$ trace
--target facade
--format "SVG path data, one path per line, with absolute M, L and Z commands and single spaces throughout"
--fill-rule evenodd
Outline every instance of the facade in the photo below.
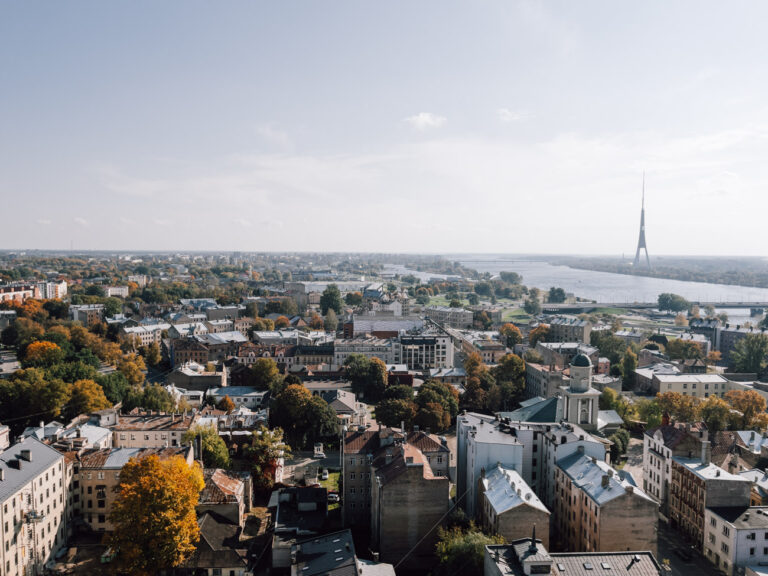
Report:
M 369 358 L 377 358 L 381 360 L 386 364 L 392 364 L 399 363 L 399 348 L 397 340 L 393 339 L 383 339 L 370 336 L 366 336 L 350 339 L 338 339 L 334 342 L 333 351 L 333 364 L 337 366 L 343 365 L 350 354 L 361 354 Z
M 107 297 L 112 297 L 127 298 L 129 295 L 129 286 L 108 286 L 104 289 Z
M 219 370 L 207 370 L 207 364 L 199 364 L 195 362 L 190 362 L 178 366 L 168 375 L 166 381 L 170 384 L 183 389 L 203 392 L 211 388 L 219 388 L 227 385 L 228 370 L 226 366 L 221 366 Z
M 669 508 L 671 525 L 692 541 L 699 550 L 703 548 L 705 533 L 705 510 L 709 508 L 739 506 L 748 506 L 750 501 L 751 484 L 748 479 L 729 473 L 707 460 L 673 457 L 672 462 L 672 477 Z
M 97 322 L 103 321 L 104 317 L 104 304 L 88 304 L 86 305 L 70 305 L 69 310 L 70 319 L 82 323 L 85 327 Z
M 75 511 L 89 528 L 96 532 L 112 531 L 114 527 L 109 518 L 112 506 L 118 495 L 119 476 L 123 466 L 132 459 L 139 459 L 152 455 L 167 458 L 178 455 L 184 457 L 191 466 L 193 461 L 192 448 L 191 446 L 172 448 L 123 448 L 97 449 L 86 451 L 78 456 L 74 465 L 74 503 Z
M 768 508 L 757 507 L 732 506 L 711 508 L 705 511 L 705 523 L 706 537 L 704 541 L 702 553 L 717 568 L 729 576 L 741 575 L 747 565 L 760 565 L 765 566 L 768 561 Z
M 198 422 L 199 415 L 194 413 L 173 414 L 155 413 L 148 412 L 125 415 L 120 415 L 116 424 L 112 426 L 113 436 L 113 446 L 119 448 L 153 448 L 176 447 L 181 446 L 183 435 Z
M 592 326 L 591 322 L 575 318 L 562 316 L 553 318 L 548 321 L 549 327 L 547 338 L 550 342 L 572 342 L 589 343 Z
M 528 532 L 531 526 L 537 526 L 544 545 L 549 547 L 550 513 L 533 491 L 516 471 L 498 465 L 482 475 L 478 488 L 478 523 L 489 533 L 501 535 L 508 542 L 525 537 L 523 533 Z
M 754 333 L 764 333 L 764 331 L 750 327 L 749 328 L 739 325 L 733 326 L 728 324 L 717 330 L 717 337 L 719 349 L 722 355 L 722 362 L 728 364 L 732 361 L 731 355 L 737 343 L 748 335 Z
M 580 451 L 559 461 L 555 475 L 557 502 L 553 509 L 555 533 L 560 548 L 566 551 L 589 552 L 623 551 L 635 548 L 655 553 L 657 547 L 656 524 L 658 516 L 658 504 L 632 483 L 630 477 L 623 476 L 603 461 L 586 456 Z
M 659 504 L 663 514 L 668 515 L 669 494 L 672 478 L 672 457 L 692 457 L 700 454 L 706 460 L 708 447 L 708 433 L 703 423 L 670 425 L 667 418 L 662 426 L 652 429 L 646 430 L 643 437 L 643 487 L 647 494 L 656 500 Z
M 447 467 L 436 465 L 434 469 L 424 453 L 406 440 L 403 444 L 387 447 L 374 457 L 371 469 L 371 548 L 379 553 L 384 562 L 401 563 L 404 569 L 424 569 L 434 565 L 434 550 L 438 535 L 434 526 L 442 522 L 449 509 L 450 499 L 450 484 L 447 473 Z
M 213 399 L 216 404 L 228 396 L 237 407 L 243 406 L 252 410 L 259 410 L 268 406 L 269 394 L 269 390 L 257 390 L 256 388 L 244 386 L 226 386 L 228 387 L 212 388 L 207 391 L 207 396 Z
M 543 360 L 542 364 L 552 366 L 563 368 L 570 364 L 574 357 L 580 354 L 588 356 L 593 366 L 597 365 L 599 357 L 599 350 L 595 347 L 579 342 L 551 343 L 538 342 L 535 349 L 538 354 L 542 356 Z
M 526 398 L 540 397 L 545 399 L 553 397 L 559 394 L 561 388 L 568 382 L 568 377 L 564 375 L 564 370 L 556 367 L 528 362 L 526 362 L 526 379 L 525 394 Z
M 473 328 L 474 315 L 472 311 L 466 310 L 462 308 L 456 308 L 441 306 L 428 306 L 423 309 L 424 316 L 435 322 L 452 328 L 468 330 Z
M 730 389 L 728 380 L 717 374 L 682 374 L 674 375 L 654 374 L 652 382 L 652 390 L 657 393 L 674 392 L 688 396 L 694 396 L 703 400 L 712 395 L 722 396 Z
M 405 364 L 412 370 L 427 370 L 437 368 L 448 368 L 453 367 L 454 361 L 453 345 L 450 337 L 441 333 L 425 333 L 420 335 L 409 335 L 401 334 L 399 338 L 400 354 L 399 361 L 395 362 Z
M 0 541 L 5 543 L 0 548 L 0 568 L 3 576 L 17 576 L 43 573 L 43 568 L 66 543 L 68 526 L 64 455 L 34 438 L 28 437 L 0 454 Z
M 39 290 L 37 285 L 31 284 L 16 283 L 14 284 L 10 284 L 0 285 L 0 302 L 8 302 L 13 301 L 21 303 L 28 298 L 39 298 Z
M 40 298 L 45 299 L 62 299 L 68 294 L 68 286 L 66 281 L 63 280 L 58 282 L 44 282 L 38 283 L 38 287 Z
M 147 346 L 151 344 L 161 344 L 163 338 L 163 334 L 168 332 L 172 325 L 165 323 L 156 323 L 158 324 L 142 325 L 122 328 L 121 332 L 127 337 L 137 338 L 143 346 Z

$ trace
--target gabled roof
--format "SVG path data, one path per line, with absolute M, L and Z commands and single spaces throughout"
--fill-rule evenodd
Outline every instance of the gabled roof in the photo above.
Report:
M 295 573 L 305 576 L 353 576 L 357 574 L 355 550 L 351 531 L 348 529 L 341 531 L 297 541 L 292 547 L 292 556 L 295 551 Z
M 56 450 L 32 437 L 28 437 L 7 449 L 0 454 L 0 469 L 4 475 L 3 480 L 0 481 L 0 503 L 6 500 L 59 460 L 63 460 L 63 456 Z M 25 458 L 23 454 L 25 450 L 29 450 L 29 459 Z
M 205 484 L 199 498 L 199 504 L 215 504 L 238 503 L 242 500 L 244 491 L 244 485 L 240 477 L 223 469 L 204 469 L 204 478 Z
M 494 511 L 498 515 L 521 506 L 527 505 L 549 514 L 548 510 L 520 475 L 513 469 L 498 465 L 488 472 L 482 480 L 485 490 L 484 496 L 488 501 Z
M 222 569 L 243 567 L 247 566 L 247 545 L 240 542 L 241 527 L 215 512 L 207 511 L 198 518 L 198 523 L 200 530 L 200 538 L 195 551 L 185 563 L 186 568 L 209 569 L 218 568 Z
M 519 422 L 553 422 L 557 421 L 558 398 L 554 397 L 545 400 L 540 398 L 538 402 L 531 402 L 524 407 L 522 403 L 520 408 L 511 412 L 501 412 L 497 414 L 503 418 L 509 418 L 510 421 Z

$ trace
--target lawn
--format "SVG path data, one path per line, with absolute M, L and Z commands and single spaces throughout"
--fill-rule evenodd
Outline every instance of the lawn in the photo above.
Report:
M 622 315 L 627 313 L 628 311 L 627 309 L 619 308 L 613 308 L 606 307 L 602 308 L 596 308 L 590 313 L 595 314 L 603 314 Z
M 339 491 L 339 484 L 340 472 L 329 472 L 329 476 L 327 480 L 319 480 L 320 485 L 325 488 L 329 491 Z M 329 511 L 333 510 L 339 507 L 339 503 L 328 503 L 328 509 Z M 319 473 L 320 475 L 322 472 L 322 468 Z
M 510 310 L 505 310 L 502 315 L 502 320 L 507 321 L 524 322 L 529 321 L 531 317 L 521 308 L 517 308 Z

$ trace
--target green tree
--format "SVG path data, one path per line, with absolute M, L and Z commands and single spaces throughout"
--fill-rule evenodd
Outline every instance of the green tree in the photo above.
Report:
M 692 341 L 676 338 L 668 341 L 666 348 L 667 355 L 672 359 L 690 359 L 703 358 L 703 350 L 700 344 Z
M 259 358 L 251 365 L 250 369 L 252 376 L 253 386 L 259 390 L 268 390 L 280 376 L 279 370 L 275 361 L 271 358 Z
M 548 302 L 553 303 L 563 303 L 566 299 L 566 295 L 565 291 L 561 288 L 551 287 L 548 293 L 548 299 L 547 297 Z
M 387 399 L 398 399 L 410 401 L 413 401 L 414 395 L 413 389 L 409 386 L 405 385 L 393 385 L 387 387 L 382 398 Z
M 546 342 L 549 332 L 549 326 L 545 324 L 540 324 L 529 332 L 529 344 L 531 348 L 535 348 L 538 342 Z
M 399 398 L 385 398 L 376 405 L 376 421 L 386 426 L 395 427 L 399 427 L 404 421 L 406 428 L 410 427 L 416 414 L 416 404 L 411 400 Z
M 336 314 L 333 309 L 329 309 L 325 316 L 324 323 L 324 328 L 326 332 L 336 332 L 338 325 L 338 319 Z
M 273 487 L 277 468 L 280 458 L 289 459 L 291 455 L 291 447 L 283 441 L 283 430 L 279 428 L 268 429 L 263 426 L 258 430 L 254 431 L 247 451 L 251 461 L 251 467 L 254 483 L 254 488 L 260 491 L 268 491 Z
M 193 427 L 184 434 L 181 441 L 185 444 L 194 443 L 199 436 L 201 442 L 203 463 L 206 468 L 222 468 L 227 469 L 230 465 L 230 459 L 227 447 L 214 425 L 204 426 L 197 425 Z
M 667 311 L 678 312 L 687 311 L 691 305 L 686 299 L 678 295 L 670 293 L 663 293 L 658 295 L 658 307 L 660 311 Z
M 360 354 L 350 354 L 345 361 L 344 365 L 347 377 L 350 379 L 353 391 L 357 394 L 362 395 L 368 403 L 375 403 L 382 397 L 388 381 L 388 377 L 385 364 L 379 358 L 369 358 Z
M 119 563 L 132 574 L 154 574 L 180 566 L 195 551 L 195 545 L 199 539 L 199 530 L 195 509 L 204 484 L 202 472 L 197 462 L 190 467 L 183 457 L 177 456 L 162 460 L 155 454 L 138 460 L 132 458 L 121 470 L 117 497 L 112 507 L 110 518 L 115 527 L 111 539 L 112 546 L 119 551 Z
M 766 366 L 766 355 L 768 355 L 768 335 L 761 333 L 750 333 L 737 342 L 731 356 L 736 371 L 744 373 L 756 373 L 761 374 Z
M 360 306 L 363 302 L 363 298 L 362 293 L 358 291 L 353 291 L 355 292 L 350 292 L 346 294 L 345 299 L 346 304 L 350 306 Z
M 526 313 L 530 315 L 537 315 L 541 313 L 541 306 L 540 302 L 536 299 L 529 297 L 524 302 L 523 308 Z
M 635 375 L 634 372 L 637 368 L 638 359 L 636 354 L 628 347 L 625 352 L 622 362 L 623 385 L 627 386 L 631 386 L 634 382 Z
M 466 296 L 468 301 L 471 306 L 477 306 L 479 303 L 479 298 L 477 294 L 473 292 L 474 293 L 470 293 Z
M 14 436 L 22 432 L 24 428 L 38 422 L 42 419 L 47 420 L 59 417 L 63 406 L 67 404 L 69 397 L 69 386 L 61 380 L 47 378 L 44 371 L 39 368 L 28 368 L 17 371 L 7 379 L 0 379 L 0 422 L 9 421 L 9 425 Z
M 462 574 L 462 576 L 483 576 L 485 546 L 503 544 L 504 540 L 499 536 L 488 536 L 470 524 L 469 529 L 465 530 L 458 527 L 447 529 L 440 528 L 438 534 L 438 542 L 436 548 L 436 552 L 439 564 L 435 572 L 436 576 L 449 576 L 455 574 Z
M 339 289 L 336 284 L 329 284 L 323 292 L 320 299 L 321 314 L 326 315 L 331 308 L 338 314 L 342 313 L 343 303 Z

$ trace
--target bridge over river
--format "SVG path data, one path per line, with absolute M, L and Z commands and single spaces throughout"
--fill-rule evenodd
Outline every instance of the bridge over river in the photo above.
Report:
M 597 308 L 643 309 L 655 309 L 659 306 L 657 302 L 579 302 L 575 303 L 567 303 L 559 304 L 547 303 L 542 305 L 542 311 L 546 313 L 576 313 L 589 312 Z M 764 309 L 768 309 L 768 301 L 748 302 L 736 302 L 732 301 L 726 302 L 691 301 L 690 303 L 698 306 L 703 309 L 709 306 L 719 309 L 750 309 L 755 308 Z

